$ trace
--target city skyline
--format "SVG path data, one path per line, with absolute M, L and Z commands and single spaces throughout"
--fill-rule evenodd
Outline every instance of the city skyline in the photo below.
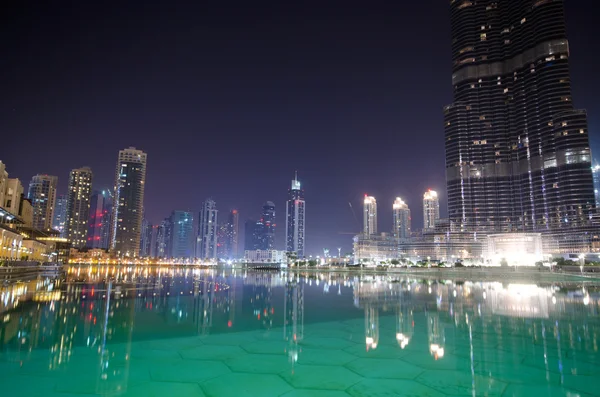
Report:
M 1 153 L 13 176 L 26 183 L 36 173 L 58 175 L 58 194 L 66 193 L 68 170 L 81 164 L 89 164 L 99 186 L 112 186 L 112 162 L 116 151 L 133 144 L 151 156 L 145 204 L 151 223 L 157 224 L 175 208 L 199 209 L 198 197 L 213 196 L 223 209 L 238 208 L 243 219 L 258 216 L 256 209 L 266 200 L 272 200 L 278 208 L 284 208 L 289 174 L 298 169 L 302 174 L 305 187 L 311 192 L 310 222 L 307 226 L 307 248 L 310 254 L 319 254 L 323 247 L 349 249 L 351 244 L 345 232 L 359 232 L 361 196 L 366 191 L 380 199 L 379 230 L 392 230 L 391 204 L 396 196 L 402 197 L 413 210 L 413 223 L 421 226 L 420 196 L 428 187 L 439 192 L 441 216 L 446 217 L 443 134 L 443 106 L 452 102 L 449 5 L 425 1 L 405 6 L 389 5 L 386 11 L 370 8 L 364 19 L 351 10 L 345 15 L 333 17 L 324 9 L 325 20 L 340 18 L 342 31 L 349 31 L 350 22 L 363 21 L 356 34 L 364 35 L 365 45 L 346 42 L 334 35 L 326 41 L 327 48 L 340 44 L 337 56 L 346 61 L 354 49 L 366 60 L 363 66 L 359 61 L 338 63 L 310 38 L 309 59 L 325 61 L 322 72 L 314 72 L 306 62 L 300 62 L 293 71 L 304 71 L 319 81 L 321 86 L 341 70 L 343 81 L 352 81 L 351 89 L 379 101 L 375 106 L 366 106 L 357 99 L 328 107 L 321 101 L 307 107 L 307 100 L 318 96 L 314 86 L 303 88 L 304 80 L 284 79 L 292 98 L 293 108 L 309 114 L 305 122 L 298 122 L 298 112 L 283 112 L 281 118 L 268 121 L 254 119 L 264 114 L 262 108 L 246 107 L 251 86 L 239 93 L 241 99 L 228 110 L 240 115 L 242 122 L 229 124 L 218 116 L 203 124 L 171 108 L 159 108 L 163 97 L 149 96 L 151 114 L 142 111 L 141 98 L 131 96 L 136 88 L 143 88 L 146 81 L 164 86 L 165 80 L 152 80 L 154 74 L 142 71 L 143 81 L 128 80 L 122 92 L 132 98 L 122 109 L 104 102 L 117 91 L 100 91 L 98 109 L 104 114 L 118 114 L 100 123 L 89 108 L 91 87 L 60 98 L 56 103 L 81 102 L 72 125 L 65 125 L 60 110 L 52 120 L 40 110 L 40 100 L 24 101 L 13 82 L 7 81 L 5 129 L 10 130 L 8 145 L 16 144 L 15 137 L 31 134 L 34 139 L 44 133 L 56 136 L 46 151 L 33 148 L 34 161 L 21 158 L 12 152 Z M 592 94 L 599 78 L 593 73 L 593 55 L 598 44 L 586 38 L 592 29 L 591 2 L 581 1 L 574 5 L 566 4 L 567 26 L 571 49 L 571 71 L 574 106 L 588 109 L 590 135 L 594 149 L 600 109 Z M 192 132 L 214 139 L 216 148 L 233 147 L 239 163 L 218 167 L 214 177 L 202 175 L 189 186 L 180 170 L 194 167 L 188 159 L 194 158 L 186 147 L 165 145 L 165 137 L 153 139 L 166 131 L 167 141 L 195 143 Z M 271 161 L 285 166 L 257 168 L 249 156 L 240 154 L 242 143 L 249 145 L 249 154 L 257 147 L 249 138 L 264 128 L 276 137 L 275 144 L 283 146 L 289 141 L 278 134 L 304 137 L 295 150 L 310 160 L 285 161 L 276 153 Z M 423 55 L 422 62 L 436 66 L 434 72 L 419 74 L 420 63 L 401 62 L 394 54 L 401 49 L 399 40 L 425 20 L 438 27 L 424 37 L 405 43 L 407 50 Z M 83 132 L 90 134 L 92 151 L 71 150 L 68 156 L 54 156 L 58 149 Z M 281 82 L 281 76 L 252 75 L 261 84 L 267 84 L 265 101 L 270 107 L 280 89 L 269 86 L 272 81 Z M 378 159 L 368 166 L 355 166 L 343 160 L 358 153 L 379 153 Z M 393 156 L 401 139 L 415 153 L 429 153 L 426 160 L 419 155 Z M 166 195 L 161 181 L 176 177 L 178 194 Z M 270 70 L 257 57 L 250 59 L 249 72 Z M 362 133 L 369 133 L 374 137 L 362 146 L 348 142 Z M 402 14 L 397 11 L 407 6 L 415 22 L 401 26 Z M 176 91 L 166 90 L 180 100 L 188 92 L 180 87 L 183 80 L 175 80 Z M 80 83 L 90 74 L 89 64 L 83 64 L 82 75 L 68 75 Z M 393 16 L 377 30 L 369 22 L 382 21 L 382 13 Z M 331 120 L 353 121 L 359 127 L 335 126 Z M 41 128 L 27 114 L 38 114 L 47 125 Z M 396 168 L 419 167 L 419 172 L 393 173 Z M 87 7 L 81 6 L 64 17 L 67 22 Z M 276 233 L 277 247 L 285 247 L 284 233 Z M 111 66 L 114 59 L 97 59 L 99 67 Z M 24 93 L 35 99 L 29 84 L 20 84 Z M 390 75 L 376 65 L 388 65 L 397 71 Z M 319 24 L 315 29 L 324 38 L 330 32 Z M 110 75 L 100 82 L 107 87 L 117 79 Z M 161 19 L 157 10 L 148 9 L 150 19 Z M 302 10 L 300 20 L 312 20 L 307 10 Z M 168 39 L 180 38 L 179 32 L 166 32 Z M 324 98 L 331 100 L 331 92 L 325 83 Z M 23 81 L 30 75 L 18 74 L 14 81 Z M 268 47 L 259 54 L 267 56 L 274 48 Z M 115 35 L 124 34 L 122 26 L 116 26 Z M 261 33 L 251 29 L 250 36 L 256 39 Z M 223 17 L 224 10 L 211 10 L 215 15 Z M 265 20 L 272 28 L 275 14 Z M 51 58 L 48 64 L 55 65 L 61 59 Z M 239 28 L 232 33 L 235 37 L 246 29 Z M 43 71 L 39 78 L 47 79 L 49 71 Z M 157 66 L 162 70 L 173 65 L 168 63 Z M 415 137 L 408 131 L 418 131 L 422 138 Z M 388 147 L 383 143 L 390 139 L 395 143 Z M 326 145 L 315 143 L 324 136 Z M 206 154 L 213 160 L 221 154 Z M 354 115 L 351 109 L 365 109 Z M 224 96 L 214 103 L 223 105 Z M 292 49 L 300 45 L 292 39 Z M 285 8 L 276 12 L 289 15 Z M 57 81 L 64 82 L 66 76 L 59 76 Z M 202 78 L 194 84 L 207 84 Z M 389 43 L 381 38 L 394 37 Z M 352 202 L 355 216 L 347 203 Z M 295 24 L 291 29 L 303 31 Z

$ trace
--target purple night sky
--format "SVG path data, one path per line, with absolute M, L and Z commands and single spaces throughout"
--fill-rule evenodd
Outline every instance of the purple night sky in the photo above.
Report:
M 0 155 L 11 177 L 19 177 L 27 187 L 32 174 L 45 173 L 59 176 L 60 194 L 65 194 L 69 170 L 83 165 L 93 168 L 95 189 L 112 188 L 118 149 L 134 146 L 149 153 L 145 205 L 149 220 L 155 224 L 175 209 L 198 211 L 204 198 L 214 197 L 221 214 L 238 207 L 242 230 L 245 219 L 258 217 L 263 201 L 272 200 L 277 205 L 277 248 L 284 249 L 286 195 L 296 169 L 307 195 L 307 254 L 322 254 L 322 249 L 351 251 L 351 232 L 358 232 L 362 224 L 362 197 L 366 192 L 378 199 L 380 232 L 391 229 L 391 208 L 394 197 L 400 196 L 411 206 L 414 229 L 422 228 L 422 194 L 428 187 L 439 191 L 445 216 L 445 195 L 443 106 L 452 102 L 449 0 L 366 2 L 193 2 L 176 0 L 167 2 L 14 2 L 4 12 L 0 88 L 0 130 L 3 136 Z M 597 61 L 600 51 L 593 0 L 566 1 L 571 54 L 572 87 L 575 107 L 588 109 L 593 152 L 600 150 L 600 77 Z M 347 203 L 352 202 L 358 221 Z

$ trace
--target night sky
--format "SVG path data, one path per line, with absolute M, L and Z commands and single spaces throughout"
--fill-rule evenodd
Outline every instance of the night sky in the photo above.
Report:
M 3 11 L 0 66 L 0 158 L 7 166 L 10 177 L 19 177 L 26 187 L 32 175 L 40 172 L 59 176 L 59 194 L 65 194 L 70 169 L 87 165 L 93 169 L 95 189 L 112 188 L 118 149 L 134 146 L 148 153 L 145 208 L 150 222 L 157 223 L 175 209 L 198 211 L 203 200 L 213 196 L 222 215 L 233 207 L 242 211 L 240 221 L 258 217 L 263 201 L 273 200 L 277 207 L 277 248 L 284 249 L 286 195 L 296 169 L 305 189 L 307 204 L 307 254 L 322 254 L 322 248 L 351 250 L 351 234 L 362 228 L 362 197 L 366 192 L 378 199 L 380 232 L 391 229 L 391 207 L 394 197 L 400 196 L 411 206 L 414 229 L 422 228 L 422 193 L 429 187 L 441 193 L 442 217 L 446 212 L 445 194 L 443 106 L 452 102 L 449 5 L 447 0 L 375 2 L 255 2 L 192 2 L 188 1 L 122 2 L 13 2 Z M 593 0 L 572 0 L 567 3 L 574 105 L 588 110 L 593 151 L 600 154 L 600 76 L 597 59 L 600 52 Z

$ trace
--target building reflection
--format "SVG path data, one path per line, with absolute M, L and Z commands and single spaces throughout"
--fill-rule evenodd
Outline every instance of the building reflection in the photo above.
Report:
M 491 371 L 498 351 L 517 351 L 520 347 L 513 335 L 525 335 L 526 343 L 540 349 L 545 357 L 552 356 L 564 361 L 568 358 L 567 349 L 598 352 L 600 322 L 586 320 L 598 318 L 600 290 L 592 283 L 531 283 L 422 279 L 405 276 L 379 276 L 353 273 L 283 272 L 239 272 L 227 270 L 164 267 L 72 266 L 59 278 L 43 278 L 0 286 L 0 350 L 7 359 L 20 362 L 25 366 L 42 362 L 48 371 L 63 371 L 78 365 L 77 356 L 83 354 L 93 355 L 95 364 L 95 393 L 106 395 L 118 394 L 127 389 L 131 365 L 131 345 L 134 340 L 208 335 L 251 329 L 272 330 L 271 338 L 280 340 L 282 334 L 292 369 L 302 358 L 302 344 L 310 342 L 309 321 L 332 321 L 322 313 L 343 318 L 344 314 L 333 313 L 329 299 L 364 318 L 364 336 L 360 318 L 358 337 L 368 352 L 384 349 L 405 349 L 412 354 L 421 354 L 433 362 L 460 355 L 475 368 L 475 361 L 488 363 L 485 368 Z M 552 373 L 551 362 L 547 362 L 547 372 Z M 47 353 L 40 358 L 35 349 Z
M 304 283 L 296 274 L 291 274 L 285 283 L 284 306 L 284 311 L 283 334 L 284 340 L 288 342 L 287 350 L 289 362 L 292 364 L 292 371 L 299 358 L 300 352 L 299 344 L 304 338 Z

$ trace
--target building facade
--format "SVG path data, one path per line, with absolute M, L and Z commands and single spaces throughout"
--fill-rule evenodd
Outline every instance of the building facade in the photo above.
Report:
M 4 202 L 1 203 L 4 208 L 13 215 L 18 216 L 20 209 L 20 204 L 24 193 L 24 189 L 19 179 L 15 178 L 9 178 L 6 182 L 6 189 L 4 197 Z
M 170 248 L 171 244 L 171 231 L 172 227 L 170 218 L 165 218 L 158 227 L 156 241 L 156 258 L 170 258 L 171 250 Z
M 239 211 L 236 209 L 232 209 L 229 214 L 228 229 L 228 240 L 227 238 L 228 245 L 228 249 L 227 253 L 229 258 L 237 258 L 239 254 Z
M 194 244 L 193 221 L 194 223 L 193 213 L 188 211 L 173 211 L 170 218 L 171 228 L 171 257 L 174 258 L 190 259 L 194 257 Z M 151 232 L 148 237 L 151 239 Z
M 435 228 L 436 224 L 440 218 L 440 214 L 439 201 L 437 192 L 429 190 L 424 193 L 423 201 L 423 205 L 424 231 L 432 230 Z
M 252 220 L 247 220 L 245 223 L 245 227 L 244 229 L 245 233 L 245 237 L 244 250 L 249 251 L 258 250 L 262 246 L 260 238 L 262 231 L 263 225 L 260 221 Z
M 411 215 L 410 210 L 407 204 L 398 196 L 393 203 L 393 233 L 396 238 L 401 239 L 407 239 L 411 237 Z
M 111 233 L 111 249 L 119 256 L 134 257 L 138 255 L 140 245 L 146 172 L 147 154 L 140 150 L 130 147 L 119 152 L 115 176 L 114 201 L 112 214 Z
M 363 234 L 366 236 L 374 235 L 377 234 L 377 203 L 375 197 L 365 195 L 363 205 Z
M 55 208 L 52 225 L 53 229 L 59 232 L 61 237 L 65 236 L 66 229 L 65 227 L 66 223 L 67 207 L 67 195 L 58 195 L 56 201 Z
M 215 201 L 210 198 L 203 202 L 201 211 L 199 215 L 199 219 L 198 232 L 196 244 L 196 258 L 206 259 L 217 258 L 217 218 L 218 212 Z
M 587 223 L 595 207 L 589 139 L 586 113 L 573 105 L 569 67 L 569 45 L 566 33 L 563 1 L 484 0 L 451 2 L 454 103 L 444 108 L 445 120 L 446 169 L 449 218 L 463 229 L 482 232 L 541 231 L 577 227 Z
M 288 199 L 286 205 L 286 250 L 289 252 L 295 252 L 298 258 L 303 258 L 305 255 L 305 201 L 304 192 L 301 188 L 301 183 L 297 180 L 297 174 L 295 178 L 291 183 L 291 187 L 288 191 Z
M 259 229 L 259 237 L 260 245 L 259 249 L 267 251 L 274 250 L 275 248 L 275 230 L 276 226 L 275 219 L 275 205 L 272 201 L 268 201 L 263 204 L 261 218 L 262 228 Z
M 81 249 L 85 247 L 87 242 L 89 214 L 90 210 L 90 200 L 92 189 L 92 179 L 93 175 L 91 169 L 87 167 L 74 169 L 70 172 L 68 188 L 65 224 L 66 232 L 66 237 L 71 243 L 73 248 Z
M 58 180 L 57 176 L 53 176 L 42 174 L 40 174 L 33 177 L 29 185 L 28 197 L 31 201 L 33 209 L 33 228 L 40 230 L 47 230 L 51 229 L 53 220 L 56 201 L 56 192 Z
M 112 200 L 109 191 L 103 190 L 105 191 L 94 191 L 90 199 L 90 208 L 88 220 L 88 225 L 87 248 L 94 249 L 109 249 L 109 240 L 112 209 Z

